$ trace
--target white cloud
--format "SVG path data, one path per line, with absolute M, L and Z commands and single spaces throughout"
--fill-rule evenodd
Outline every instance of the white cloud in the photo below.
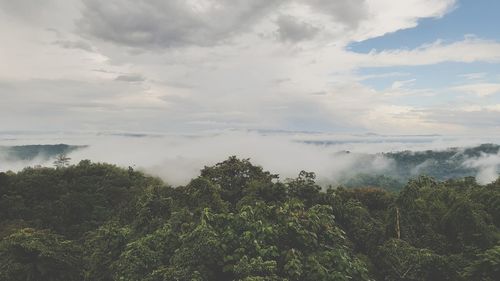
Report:
M 367 2 L 370 18 L 362 23 L 353 38 L 356 42 L 379 36 L 399 30 L 410 28 L 417 26 L 419 18 L 438 18 L 443 16 L 455 7 L 456 0 L 442 0 L 438 1 L 432 0 L 407 0 L 403 1 L 383 0 L 367 0 Z
M 18 2 L 0 1 L 0 32 L 5 35 L 0 54 L 0 79 L 1 117 L 17 119 L 15 124 L 7 124 L 4 128 L 100 129 L 117 128 L 127 130 L 190 131 L 243 128 L 318 130 L 388 131 L 397 130 L 420 133 L 467 131 L 467 123 L 457 124 L 443 117 L 442 105 L 431 108 L 406 101 L 401 97 L 430 96 L 432 91 L 413 89 L 411 75 L 395 81 L 392 88 L 378 91 L 362 84 L 364 77 L 355 74 L 360 68 L 434 64 L 448 61 L 461 62 L 485 61 L 495 63 L 500 61 L 500 43 L 470 37 L 454 43 L 438 42 L 410 50 L 382 50 L 364 54 L 351 52 L 344 47 L 355 40 L 363 40 L 415 26 L 421 18 L 443 16 L 454 7 L 455 0 L 416 0 L 400 1 L 378 0 L 335 1 L 315 0 L 272 1 L 254 0 L 141 1 L 121 0 L 101 1 L 55 0 L 30 6 L 27 0 Z M 492 126 L 495 113 L 490 112 L 486 126 Z M 28 17 L 34 11 L 41 11 L 35 19 Z
M 493 41 L 485 40 L 473 37 L 466 37 L 464 40 L 446 44 L 439 40 L 431 44 L 427 44 L 411 50 L 401 49 L 377 51 L 373 51 L 368 55 L 359 55 L 357 66 L 374 67 L 403 66 L 409 66 L 430 65 L 445 62 L 461 62 L 465 63 L 480 62 L 500 63 L 500 43 Z
M 490 183 L 498 178 L 500 174 L 500 153 L 496 154 L 484 154 L 478 157 L 472 158 L 467 160 L 464 164 L 464 166 L 478 169 L 478 173 L 476 176 L 477 181 L 481 184 L 486 184 Z
M 403 88 L 407 86 L 411 86 L 417 80 L 415 79 L 410 79 L 408 80 L 402 80 L 394 81 L 391 86 L 391 90 L 398 90 Z
M 472 84 L 467 84 L 454 87 L 451 89 L 453 90 L 466 93 L 475 95 L 479 97 L 485 97 L 500 93 L 500 84 L 494 83 L 476 83 Z
M 459 76 L 459 77 L 464 78 L 468 80 L 479 80 L 485 78 L 485 77 L 487 74 L 488 73 L 481 72 L 479 73 L 468 73 L 460 75 Z
M 460 128 L 462 131 L 472 135 L 477 134 L 490 134 L 499 130 L 500 128 L 500 121 L 499 106 L 498 104 L 486 105 L 468 103 L 468 105 L 459 105 L 455 107 L 451 106 L 442 106 L 437 108 L 425 109 L 429 121 L 432 121 L 435 125 L 446 124 L 451 124 Z

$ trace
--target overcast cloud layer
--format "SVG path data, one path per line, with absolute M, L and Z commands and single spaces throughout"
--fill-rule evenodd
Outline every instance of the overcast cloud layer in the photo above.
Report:
M 0 52 L 0 131 L 148 131 L 178 133 L 236 129 L 253 129 L 343 132 L 369 132 L 411 134 L 435 133 L 444 134 L 484 134 L 500 129 L 500 74 L 490 75 L 489 70 L 500 66 L 500 39 L 474 35 L 465 30 L 459 38 L 443 41 L 440 34 L 414 47 L 395 46 L 359 53 L 351 49 L 352 44 L 418 27 L 421 20 L 431 19 L 436 23 L 461 9 L 463 2 L 451 0 L 187 0 L 15 0 L 0 0 L 0 33 L 3 37 Z M 438 85 L 419 86 L 423 79 L 392 68 L 418 69 L 453 64 L 464 71 Z M 367 82 L 384 78 L 388 85 L 379 87 Z M 362 73 L 366 69 L 375 70 L 369 75 Z M 478 73 L 478 65 L 487 69 Z

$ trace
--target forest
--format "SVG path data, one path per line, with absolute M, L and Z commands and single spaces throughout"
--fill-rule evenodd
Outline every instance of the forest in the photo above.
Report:
M 115 281 L 204 280 L 208 281 L 239 280 L 251 281 L 278 280 L 316 281 L 329 280 L 497 280 L 500 274 L 500 178 L 487 185 L 478 184 L 473 176 L 444 180 L 426 176 L 412 177 L 396 191 L 353 182 L 348 186 L 319 186 L 314 172 L 301 171 L 296 178 L 283 179 L 244 159 L 231 157 L 215 165 L 204 167 L 198 176 L 185 185 L 175 187 L 131 167 L 124 169 L 114 165 L 84 160 L 75 165 L 59 165 L 53 168 L 43 167 L 24 168 L 21 172 L 0 172 L 0 281 L 64 281 L 80 280 Z

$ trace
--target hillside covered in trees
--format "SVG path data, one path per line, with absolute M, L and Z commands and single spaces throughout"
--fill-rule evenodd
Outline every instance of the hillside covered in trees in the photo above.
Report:
M 486 164 L 488 157 L 500 159 L 500 145 L 494 144 L 482 144 L 477 146 L 461 148 L 457 147 L 443 150 L 408 151 L 400 151 L 375 154 L 368 154 L 362 155 L 363 159 L 368 163 L 378 156 L 388 160 L 392 164 L 380 171 L 368 171 L 348 174 L 338 180 L 338 184 L 348 187 L 371 186 L 393 191 L 400 191 L 410 179 L 417 177 L 421 175 L 426 175 L 440 181 L 475 176 L 481 172 L 481 165 L 473 165 L 473 162 L 483 158 Z M 500 173 L 500 170 L 492 165 L 492 169 L 496 170 L 496 174 Z
M 0 281 L 35 280 L 102 280 L 152 281 L 167 280 L 291 280 L 312 281 L 337 280 L 497 280 L 500 273 L 500 179 L 488 185 L 480 185 L 471 177 L 442 181 L 423 176 L 410 179 L 398 193 L 360 186 L 353 188 L 334 187 L 322 188 L 315 181 L 315 173 L 301 172 L 295 179 L 284 179 L 246 161 L 232 157 L 223 162 L 203 169 L 200 175 L 184 186 L 172 187 L 157 179 L 137 171 L 85 160 L 69 167 L 47 168 L 27 168 L 17 173 L 0 173 Z
M 30 145 L 8 146 L 0 146 L 0 160 L 5 161 L 30 161 L 36 159 L 44 160 L 47 161 L 59 155 L 64 154 L 68 154 L 79 149 L 85 148 L 87 146 L 79 146 L 63 144 L 49 144 L 45 145 Z

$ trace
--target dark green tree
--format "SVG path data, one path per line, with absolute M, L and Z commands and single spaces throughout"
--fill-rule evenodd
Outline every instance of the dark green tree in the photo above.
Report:
M 492 281 L 497 280 L 500 276 L 500 245 L 498 245 L 478 255 L 476 260 L 465 269 L 465 279 L 472 281 Z
M 65 154 L 63 153 L 58 155 L 53 163 L 56 168 L 63 168 L 69 166 L 69 165 L 71 158 L 70 158 Z
M 79 248 L 73 242 L 66 240 L 61 236 L 54 234 L 49 231 L 26 228 L 18 231 L 2 239 L 0 243 L 0 280 L 19 281 L 61 281 L 82 280 L 81 255 Z

